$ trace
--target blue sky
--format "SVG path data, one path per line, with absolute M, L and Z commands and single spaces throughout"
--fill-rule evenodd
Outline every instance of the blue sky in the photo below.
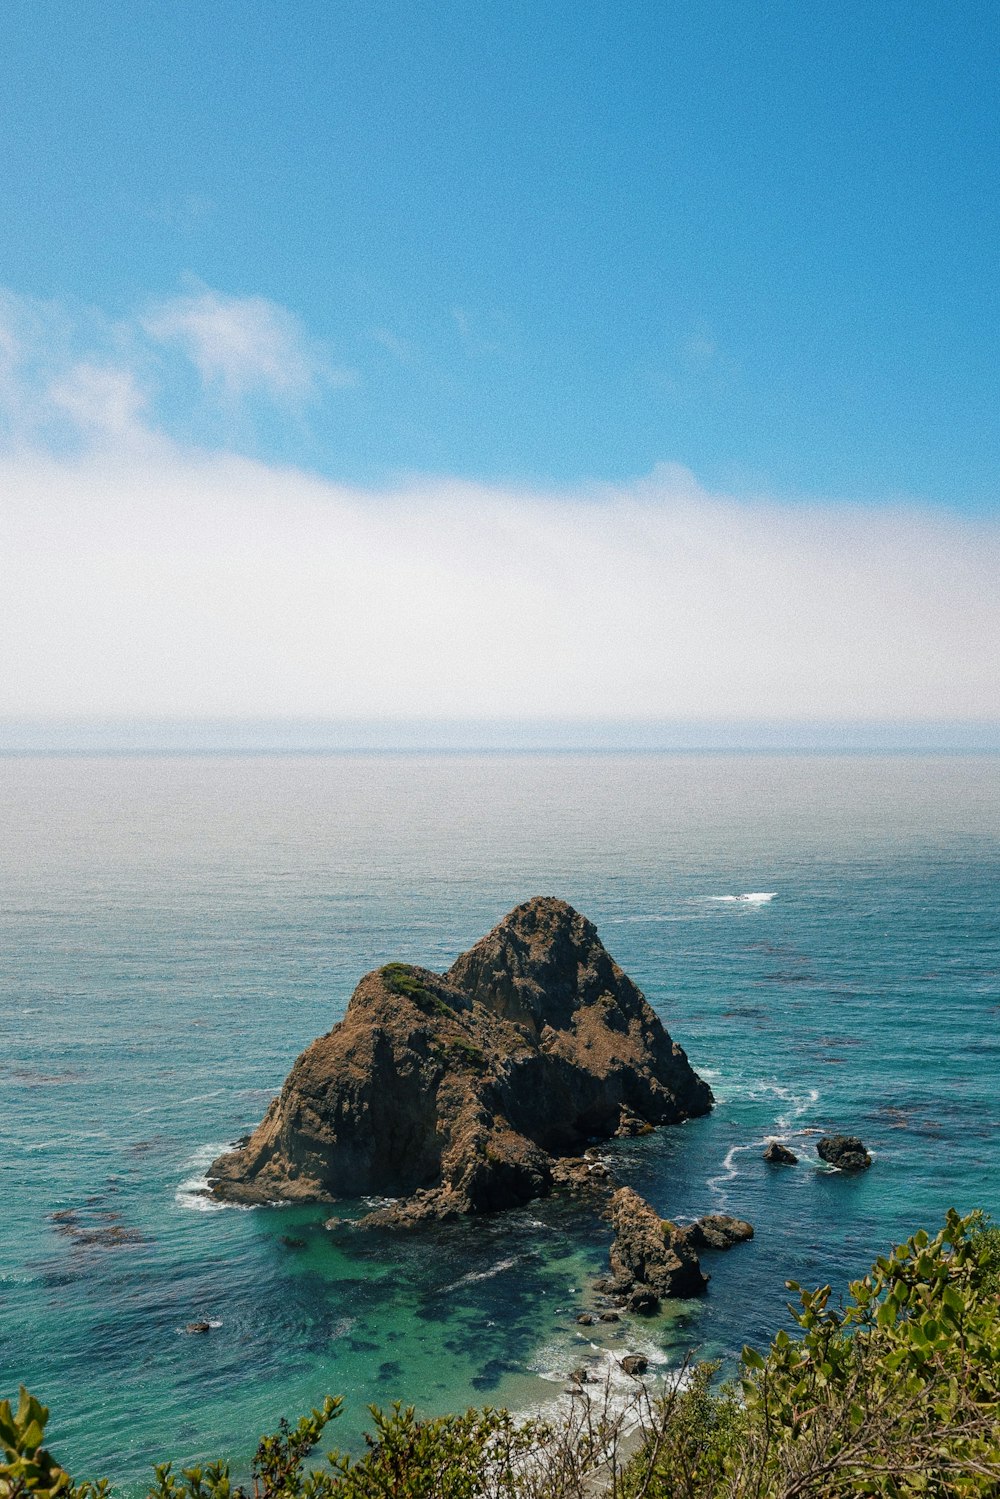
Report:
M 479 721 L 888 724 L 965 725 L 1000 723 L 999 285 L 1000 12 L 994 4 L 741 0 L 646 4 L 375 3 L 8 0 L 0 25 L 5 65 L 0 216 L 0 718 Z
M 158 418 L 174 434 L 299 463 L 362 485 L 412 471 L 551 485 L 625 479 L 674 461 L 727 491 L 880 499 L 905 495 L 967 511 L 995 511 L 998 473 L 998 9 L 987 3 L 739 3 L 407 4 L 243 0 L 237 5 L 11 0 L 5 7 L 0 277 L 13 292 L 121 318 L 194 279 L 227 296 L 261 296 L 289 310 L 353 379 L 321 392 L 293 422 L 282 409 L 205 411 L 179 377 L 157 388 Z

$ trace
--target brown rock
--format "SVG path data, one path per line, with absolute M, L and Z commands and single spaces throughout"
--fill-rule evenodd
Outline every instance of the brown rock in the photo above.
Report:
M 797 1164 L 798 1158 L 792 1151 L 778 1141 L 770 1141 L 763 1153 L 763 1159 L 770 1164 L 792 1165 Z
M 653 1315 L 660 1308 L 660 1298 L 649 1286 L 640 1284 L 633 1289 L 627 1299 L 627 1308 L 630 1312 L 642 1315 Z
M 620 1315 L 617 1311 L 611 1310 L 606 1310 L 600 1313 L 599 1320 L 603 1323 L 617 1323 L 620 1319 Z
M 592 1326 L 595 1320 L 592 1314 L 586 1312 L 579 1315 L 576 1319 L 577 1325 L 588 1326 Z
M 624 1372 L 632 1376 L 638 1376 L 646 1372 L 648 1368 L 648 1359 L 643 1354 L 626 1355 L 619 1363 Z
M 702 1217 L 680 1231 L 689 1245 L 698 1252 L 706 1249 L 725 1250 L 736 1244 L 754 1238 L 754 1228 L 748 1221 L 722 1214 L 710 1214 Z
M 604 949 L 592 924 L 562 901 L 540 896 L 515 909 L 443 976 L 404 964 L 389 964 L 361 979 L 342 1022 L 304 1051 L 248 1144 L 219 1158 L 209 1171 L 213 1194 L 231 1201 L 332 1200 L 374 1194 L 402 1199 L 367 1216 L 367 1224 L 400 1225 L 510 1207 L 547 1193 L 558 1172 L 554 1157 L 580 1152 L 590 1139 L 614 1135 L 625 1115 L 653 1125 L 674 1123 L 711 1109 L 712 1096 L 637 989 Z
M 207 1321 L 196 1321 L 186 1325 L 185 1330 L 186 1334 L 206 1334 L 210 1332 L 211 1328 L 211 1324 Z
M 611 1269 L 618 1286 L 627 1286 L 630 1292 L 643 1286 L 660 1298 L 696 1296 L 704 1291 L 708 1278 L 701 1270 L 697 1255 L 685 1232 L 662 1220 L 652 1207 L 631 1188 L 622 1187 L 611 1198 L 611 1219 L 615 1237 L 610 1253 Z

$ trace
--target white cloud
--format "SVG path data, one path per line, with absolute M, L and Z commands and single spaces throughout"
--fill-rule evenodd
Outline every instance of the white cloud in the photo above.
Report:
M 260 298 L 233 298 L 201 287 L 138 318 L 118 320 L 0 293 L 0 419 L 8 453 L 0 458 L 0 714 L 79 715 L 755 718 L 1000 718 L 998 526 L 901 506 L 890 510 L 830 504 L 795 505 L 709 494 L 682 468 L 666 465 L 641 483 L 555 496 L 430 478 L 393 492 L 350 490 L 297 471 L 182 447 L 157 429 L 157 399 L 176 374 L 181 345 L 208 385 L 232 399 L 257 390 L 294 405 L 335 377 L 291 314 Z
M 131 370 L 82 362 L 74 366 L 48 387 L 48 396 L 53 406 L 67 415 L 78 429 L 101 438 L 132 440 L 143 428 L 148 399 Z
M 233 457 L 197 454 L 162 445 L 140 467 L 95 454 L 61 461 L 36 454 L 0 460 L 0 702 L 10 715 L 511 716 L 905 718 L 997 718 L 1000 714 L 998 527 L 904 507 L 879 513 L 835 504 L 798 507 L 708 494 L 683 469 L 667 466 L 637 485 L 556 497 L 433 479 L 396 492 L 363 492 Z M 100 408 L 129 411 L 127 393 Z
M 159 413 L 168 413 L 172 430 L 212 430 L 219 420 L 246 433 L 253 430 L 253 414 L 244 399 L 262 394 L 283 407 L 285 416 L 300 420 L 303 406 L 329 389 L 351 383 L 352 374 L 335 368 L 290 312 L 263 298 L 236 298 L 199 286 L 189 294 L 164 301 L 144 313 L 113 319 L 91 306 L 74 308 L 21 296 L 0 287 L 0 440 L 16 447 L 61 451 L 99 446 L 135 449 L 166 441 Z M 201 394 L 192 396 L 190 375 L 192 363 L 201 379 Z
M 260 390 L 273 398 L 297 400 L 315 394 L 322 386 L 352 384 L 354 377 L 351 372 L 331 366 L 321 349 L 309 338 L 299 320 L 288 310 L 265 298 L 225 296 L 206 287 L 193 293 L 157 303 L 141 321 L 145 332 L 157 342 L 178 344 L 195 365 L 206 385 L 220 389 L 232 398 Z

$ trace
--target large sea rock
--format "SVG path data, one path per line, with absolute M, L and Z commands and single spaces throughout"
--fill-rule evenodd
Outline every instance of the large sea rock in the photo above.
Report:
M 579 1153 L 590 1140 L 634 1131 L 636 1119 L 649 1126 L 678 1123 L 712 1108 L 712 1095 L 637 988 L 607 953 L 592 923 L 558 898 L 537 897 L 517 907 L 442 975 L 407 964 L 390 964 L 363 977 L 341 1022 L 303 1051 L 260 1125 L 243 1146 L 218 1158 L 209 1171 L 210 1189 L 219 1198 L 237 1202 L 330 1201 L 374 1194 L 398 1201 L 369 1215 L 369 1222 L 402 1223 L 507 1208 L 549 1191 L 557 1158 Z

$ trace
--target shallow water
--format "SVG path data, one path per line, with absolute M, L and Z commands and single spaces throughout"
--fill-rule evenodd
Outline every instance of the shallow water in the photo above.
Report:
M 154 1460 L 224 1454 L 244 1464 L 261 1431 L 337 1392 L 348 1398 L 338 1440 L 357 1446 L 368 1402 L 414 1401 L 427 1412 L 486 1402 L 528 1406 L 556 1393 L 581 1356 L 643 1348 L 672 1365 L 692 1346 L 728 1357 L 787 1317 L 785 1279 L 842 1283 L 891 1241 L 938 1222 L 949 1205 L 999 1210 L 1000 762 L 996 757 L 565 755 L 0 759 L 0 1025 L 0 1143 L 5 1174 L 0 1241 L 0 1394 L 23 1380 L 51 1405 L 58 1455 L 78 1473 L 137 1484 Z M 560 1202 L 401 1239 L 325 1233 L 322 1209 L 209 1210 L 193 1188 L 214 1152 L 255 1123 L 301 1048 L 338 1019 L 360 974 L 394 957 L 441 969 L 515 904 L 534 893 L 557 893 L 584 911 L 717 1092 L 711 1117 L 609 1148 L 618 1171 L 672 1218 L 725 1209 L 756 1223 L 755 1241 L 710 1261 L 709 1295 L 642 1324 L 580 1330 L 574 1321 L 607 1254 L 607 1230 L 586 1211 Z M 810 1130 L 860 1132 L 876 1156 L 871 1172 L 852 1180 L 815 1164 Z M 759 1152 L 777 1134 L 804 1155 L 796 1169 L 766 1168 Z M 207 1336 L 185 1336 L 185 1324 L 203 1318 L 217 1324 Z

